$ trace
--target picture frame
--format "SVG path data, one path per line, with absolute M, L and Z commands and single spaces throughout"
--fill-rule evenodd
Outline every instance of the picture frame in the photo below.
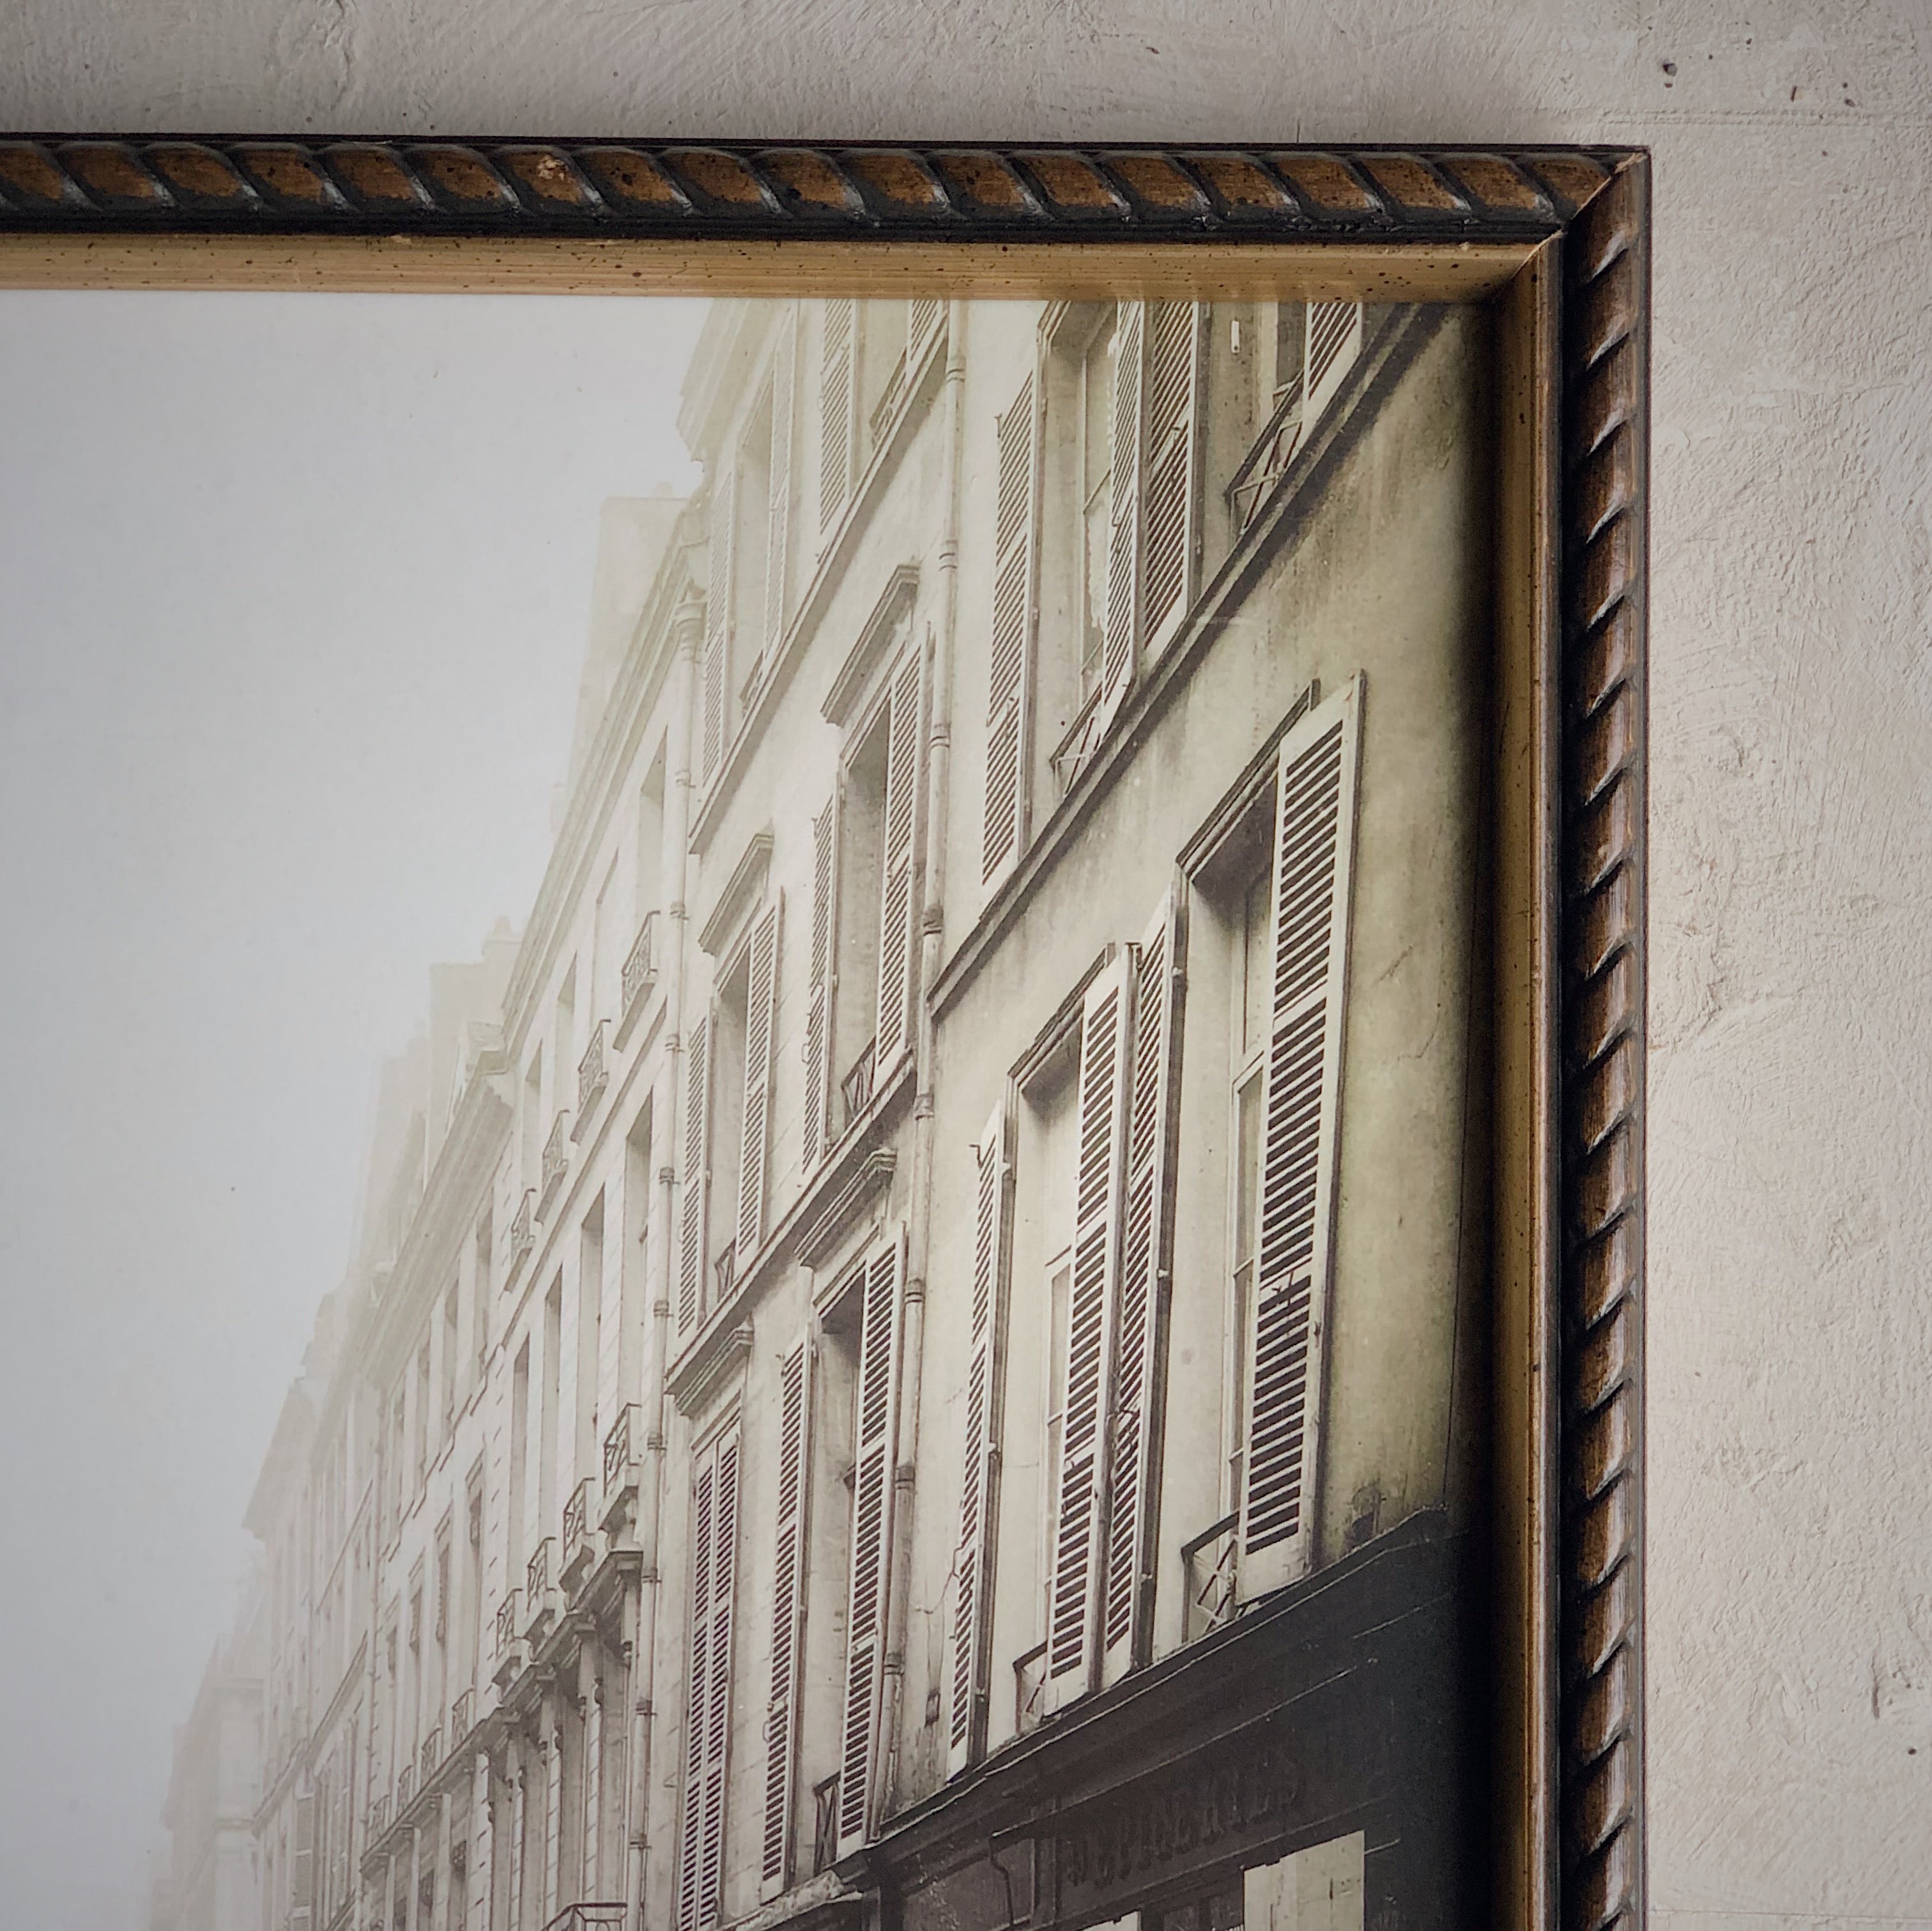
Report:
M 1646 689 L 1650 203 L 1648 155 L 1630 148 L 837 144 L 71 136 L 0 137 L 0 288 L 282 289 L 795 296 L 1201 299 L 1268 293 L 1307 302 L 1478 304 L 1493 317 L 1498 453 L 1493 583 L 1496 653 L 1486 857 L 1494 969 L 1491 1545 L 1493 1725 L 1487 1769 L 1496 1920 L 1523 1931 L 1637 1926 L 1643 1918 L 1642 1505 Z

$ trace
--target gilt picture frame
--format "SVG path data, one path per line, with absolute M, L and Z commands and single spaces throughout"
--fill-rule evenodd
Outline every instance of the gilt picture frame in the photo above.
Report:
M 1106 1026 L 1124 1059 L 1138 1053 L 1178 1069 L 1199 1029 L 1192 964 L 1186 975 L 1186 1034 L 1131 1030 L 1130 1008 L 1151 1011 L 1135 973 L 1174 973 L 1178 983 L 1190 892 L 1206 901 L 1264 792 L 1279 839 L 1293 778 L 1290 760 L 1331 729 L 1342 746 L 1334 782 L 1369 787 L 1354 763 L 1382 756 L 1367 736 L 1390 674 L 1369 667 L 1358 686 L 1325 665 L 1207 787 L 1214 808 L 1163 858 L 1172 860 L 1180 909 L 1123 926 L 1111 948 L 1077 974 L 1063 973 L 1010 1053 L 1003 1050 L 997 1099 L 973 1087 L 970 1144 L 981 1188 L 981 1219 L 941 1204 L 908 1208 L 900 1232 L 854 1260 L 852 1229 L 871 1227 L 874 1198 L 893 1199 L 913 1176 L 952 1157 L 941 1103 L 938 1137 L 922 1146 L 916 1125 L 934 1111 L 928 1062 L 944 1065 L 947 1009 L 984 1025 L 974 980 L 1016 998 L 999 959 L 1018 936 L 1033 957 L 1050 951 L 1042 933 L 1054 866 L 1077 857 L 1082 812 L 1160 779 L 1133 778 L 1132 761 L 1180 713 L 1188 669 L 1240 631 L 1240 585 L 1260 581 L 1240 545 L 1296 462 L 1312 491 L 1345 473 L 1348 450 L 1337 431 L 1321 445 L 1311 405 L 1316 323 L 1306 318 L 1325 305 L 1362 332 L 1355 366 L 1364 406 L 1391 410 L 1454 337 L 1481 370 L 1487 479 L 1478 541 L 1486 655 L 1456 666 L 1465 690 L 1471 772 L 1460 806 L 1472 839 L 1462 899 L 1472 920 L 1466 1073 L 1481 1088 L 1460 1173 L 1484 1197 L 1462 1237 L 1480 1245 L 1480 1291 L 1456 1303 L 1483 1330 L 1459 1347 L 1454 1401 L 1475 1458 L 1462 1476 L 1467 1546 L 1478 1551 L 1473 1583 L 1430 1567 L 1448 1560 L 1426 1533 L 1383 1527 L 1389 1485 L 1364 1482 L 1334 1506 L 1357 1507 L 1368 1527 L 1338 1528 L 1334 1559 L 1286 1568 L 1188 1659 L 1190 1625 L 1173 1644 L 1136 1635 L 1117 1675 L 1102 1582 L 1082 1611 L 1088 1652 L 1077 1689 L 1053 1689 L 1054 1658 L 1042 1665 L 1048 1721 L 1024 1728 L 1026 1689 L 1002 1752 L 968 1695 L 947 1755 L 934 1743 L 931 1774 L 918 1785 L 884 1743 L 856 1804 L 848 1773 L 835 1842 L 802 1876 L 784 1844 L 733 1908 L 686 1902 L 676 1891 L 707 1825 L 673 1803 L 658 1876 L 631 1878 L 611 1919 L 582 1916 L 580 1924 L 896 1926 L 976 1923 L 1078 1931 L 1141 1914 L 1208 1931 L 1208 1890 L 1246 1860 L 1283 1869 L 1297 1853 L 1366 1833 L 1353 1863 L 1306 1858 L 1274 1888 L 1246 1887 L 1250 1920 L 1258 1899 L 1276 1926 L 1377 1926 L 1377 1931 L 1479 1921 L 1528 1931 L 1640 1925 L 1643 1917 L 1643 1722 L 1642 1720 L 1646 503 L 1648 482 L 1649 173 L 1648 156 L 1630 148 L 1403 148 L 337 140 L 304 137 L 0 136 L 0 289 L 536 293 L 619 299 L 696 294 L 724 304 L 898 302 L 908 333 L 891 380 L 938 397 L 962 381 L 955 304 L 1030 304 L 1040 350 L 1038 392 L 1028 390 L 1030 429 L 1016 416 L 986 428 L 1030 445 L 1034 488 L 1051 498 L 1054 473 L 1042 444 L 1054 329 L 1072 344 L 1067 365 L 1096 338 L 1085 317 L 1108 303 L 1134 310 L 1136 331 L 1186 308 L 1207 359 L 1252 354 L 1254 317 L 1296 304 L 1297 381 L 1285 379 L 1229 446 L 1240 443 L 1215 513 L 1228 524 L 1224 553 L 1189 579 L 1204 602 L 1211 587 L 1223 600 L 1197 623 L 1184 610 L 1179 649 L 1157 663 L 1168 647 L 1144 623 L 1133 649 L 1142 668 L 1124 698 L 1108 682 L 1104 611 L 1094 617 L 1096 690 L 1068 705 L 1082 734 L 1046 725 L 1016 742 L 1039 797 L 1008 854 L 985 836 L 982 908 L 968 932 L 910 920 L 902 936 L 908 958 L 928 944 L 930 969 L 905 981 L 904 1086 L 886 1078 L 886 1020 L 866 1050 L 872 1053 L 851 1119 L 876 1105 L 884 1128 L 862 1124 L 843 1151 L 806 1136 L 830 1177 L 761 1224 L 747 1191 L 734 1205 L 742 1255 L 784 1248 L 778 1263 L 808 1275 L 812 1345 L 779 1363 L 773 1399 L 809 1404 L 810 1378 L 848 1346 L 862 1409 L 878 1323 L 898 1336 L 879 1385 L 901 1433 L 874 1438 L 860 1424 L 852 1453 L 855 1494 L 876 1479 L 878 1507 L 911 1521 L 923 1483 L 898 1418 L 920 1400 L 912 1359 L 928 1319 L 966 1359 L 980 1344 L 977 1329 L 944 1327 L 938 1263 L 929 1269 L 920 1239 L 993 1253 L 982 1276 L 989 1307 L 1008 1309 L 1023 1255 L 1042 1280 L 1048 1257 L 1012 1235 L 1029 1211 L 1020 1176 L 1064 1092 L 1083 1115 Z M 536 1917 L 497 1916 L 451 1819 L 516 1811 L 541 1801 L 540 1780 L 507 1782 L 495 1739 L 531 1725 L 532 1763 L 556 1761 L 566 1719 L 580 1749 L 584 1716 L 549 1714 L 565 1666 L 535 1660 L 578 1614 L 607 1623 L 628 1667 L 655 1581 L 656 1503 L 613 1515 L 609 1596 L 574 1608 L 566 1588 L 553 1632 L 516 1633 L 526 1674 L 501 1678 L 473 1745 L 482 1766 L 473 1791 L 446 1766 L 458 1754 L 452 1716 L 447 1752 L 422 1751 L 401 1793 L 361 1798 L 344 1853 L 355 1871 L 345 1914 L 301 1906 L 306 1931 L 368 1917 L 376 1863 L 385 1863 L 376 1908 L 394 1931 L 442 1931 L 460 1878 L 467 1931 L 564 1923 L 569 1900 L 547 1890 Z M 809 852 L 817 795 L 746 836 L 726 796 L 734 765 L 748 769 L 788 698 L 776 659 L 734 678 L 713 749 L 699 743 L 696 774 L 670 773 L 688 846 L 710 877 L 687 908 L 682 888 L 666 900 L 694 962 L 702 955 L 718 1001 L 743 1002 L 753 1015 L 779 947 L 796 960 L 818 943 L 802 887 L 788 908 L 769 883 L 778 876 L 787 815 L 799 817 Z M 981 566 L 956 531 L 937 538 L 928 561 L 884 577 L 842 632 L 820 704 L 827 728 L 846 734 L 838 781 L 851 824 L 876 755 L 882 824 L 901 794 L 888 793 L 898 743 L 897 711 L 932 718 L 931 637 L 927 681 L 901 691 L 890 668 L 933 598 L 962 593 L 959 578 Z M 736 1496 L 740 1421 L 718 1419 L 715 1395 L 764 1347 L 742 1277 L 704 1289 L 689 1346 L 640 1341 L 640 1362 L 656 1361 L 658 1402 L 688 1421 L 673 1431 L 689 1467 L 668 1473 L 659 1424 L 621 1446 L 624 1466 L 682 1485 L 689 1477 L 694 1511 Z M 1401 1713 L 1448 1650 L 1378 1650 L 1361 1632 L 1396 1610 L 1373 1577 L 1410 1576 L 1400 1587 L 1454 1596 L 1456 1608 L 1430 1642 L 1467 1642 L 1471 1674 L 1456 1705 L 1465 1728 L 1411 1753 Z M 663 611 L 665 663 L 684 660 L 702 681 L 706 617 L 694 601 Z M 1406 1779 L 1452 1776 L 1463 1788 L 1412 1829 L 1411 1863 L 1396 1844 Z M 1008 1668 L 991 1610 L 971 1642 L 952 1638 L 947 1667 L 994 1680 Z M 677 1247 L 691 1212 L 668 1153 L 661 1239 L 716 1272 L 724 1244 Z M 903 1697 L 917 1676 L 905 1629 L 895 1628 L 879 1596 L 879 1675 Z M 994 758 L 973 748 L 978 721 L 929 735 L 942 776 L 913 765 L 926 787 L 944 783 L 946 759 Z M 1018 1456 L 970 1433 L 960 1437 L 986 1475 L 980 1503 L 1014 1479 Z M 1371 1720 L 1356 1731 L 1321 1686 L 1354 1674 L 1377 1685 Z M 1145 1558 L 1150 1592 L 1168 1572 L 1191 1586 L 1198 1549 L 1186 1536 Z M 701 408 L 726 411 L 736 358 L 752 353 L 734 335 L 718 348 Z M 1186 1733 L 1187 1752 L 1119 1771 L 1121 1739 Z M 1323 1752 L 1340 1761 L 1385 1748 L 1364 1796 L 1325 1780 Z M 1129 1221 L 1134 1157 L 1122 1113 L 1117 1188 L 1093 1225 Z M 1175 1398 L 1157 1366 L 1148 1399 L 1120 1395 L 1108 1413 L 1116 1433 Z M 634 1844 L 644 1825 L 615 1796 L 555 1799 L 586 1818 L 600 1800 L 613 1827 Z M 436 1838 L 440 1878 L 400 1884 L 392 1868 L 408 1831 L 412 1860 Z M 1282 533 L 1270 538 L 1281 555 L 1312 554 L 1313 512 L 1278 512 Z M 692 1013 L 664 1029 L 673 1068 L 709 1050 Z M 730 1584 L 700 1582 L 693 1621 L 728 1629 Z M 1081 1694 L 1109 1699 L 1126 1728 L 1095 1730 L 1080 1743 Z M 1469 1870 L 1432 1892 L 1417 1858 L 1471 1857 Z M 1293 415 L 1294 446 L 1277 471 L 1254 452 Z M 909 1528 L 896 1584 L 910 1594 L 926 1557 Z M 838 595 L 834 545 L 800 604 Z M 922 1747 L 910 1698 L 896 1713 L 908 1763 Z M 778 1722 L 789 1751 L 797 1713 L 731 1731 L 734 1749 Z M 770 1617 L 765 1580 L 737 1607 L 742 1627 Z M 805 1796 L 788 1794 L 779 1809 L 781 1833 L 806 1831 Z M 1156 1483 L 1160 1449 L 1114 1466 Z M 817 320 L 798 323 L 799 353 L 826 357 Z M 1048 1503 L 1050 1541 L 1066 1527 L 1069 1485 Z M 988 596 L 1009 554 L 996 542 L 983 560 Z M 1126 367 L 1128 320 L 1115 331 L 1108 368 Z M 682 1577 L 664 1588 L 665 1614 L 686 1614 Z M 807 1113 L 830 1120 L 836 1097 L 822 1083 Z M 1144 614 L 1157 599 L 1142 573 L 1128 593 Z M 1360 1626 L 1324 1635 L 1322 1617 L 1357 1615 Z M 796 621 L 782 581 L 775 638 Z M 776 1052 L 754 1024 L 737 1053 Z M 904 803 L 908 827 L 928 828 L 926 803 Z M 1400 318 L 1454 314 L 1434 335 Z M 846 1071 L 830 1044 L 821 1083 Z M 951 1719 L 952 1678 L 931 1692 Z M 1067 1230 L 1070 1253 L 1078 1253 L 1083 1206 Z M 1360 1601 L 1346 1608 L 1343 1584 L 1359 1573 Z M 1154 370 L 1138 333 L 1132 346 L 1142 370 Z M 958 1602 L 958 1569 L 938 1565 Z M 624 1707 L 650 1694 L 634 1677 Z M 539 1188 L 549 1186 L 550 1154 L 541 1155 Z M 674 1299 L 678 1276 L 668 1272 L 664 1293 Z

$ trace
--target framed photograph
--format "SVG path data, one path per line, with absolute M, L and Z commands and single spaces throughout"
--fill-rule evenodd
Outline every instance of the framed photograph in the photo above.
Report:
M 218 1491 L 260 1560 L 200 1683 L 180 1682 L 154 1931 L 1415 1931 L 1637 1926 L 1643 1913 L 1641 1480 L 1648 162 L 1638 150 L 832 146 L 46 137 L 0 139 L 0 358 L 10 395 L 5 607 L 20 800 L 91 759 L 88 705 L 108 701 L 149 788 L 131 865 L 86 812 L 50 814 L 33 877 L 186 966 L 150 992 L 151 1040 L 196 1034 L 168 1143 L 194 1139 L 196 1107 L 248 1125 L 244 1204 L 290 1232 L 254 1263 L 284 1310 L 273 1383 L 236 1356 L 182 1360 L 146 1399 L 190 1444 L 200 1407 L 254 1414 L 245 1467 L 156 1478 Z M 70 929 L 26 918 L 23 1034 L 76 1028 Z M 218 1251 L 234 1176 L 213 1154 L 170 1194 L 173 1224 Z M 58 1275 L 82 1236 L 118 1270 L 114 1215 L 21 1234 L 22 1254 Z M 386 1053 L 370 1116 L 341 1125 L 343 1086 Z M 400 953 L 422 1017 L 410 1039 L 388 989 Z

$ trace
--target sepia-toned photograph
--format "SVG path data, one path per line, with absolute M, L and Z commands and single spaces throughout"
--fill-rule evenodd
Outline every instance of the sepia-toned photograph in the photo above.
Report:
M 287 296 L 15 290 L 0 294 L 0 593 L 11 1066 L 5 1392 L 15 1598 L 4 1611 L 10 1717 L 38 1773 L 10 1797 L 22 1923 L 200 1931 L 1448 1931 L 1485 1922 L 1492 1380 L 1491 925 L 1498 442 L 1493 320 L 1476 305 L 1285 300 Z

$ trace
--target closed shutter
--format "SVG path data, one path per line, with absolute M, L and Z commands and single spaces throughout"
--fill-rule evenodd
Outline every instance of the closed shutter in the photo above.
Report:
M 1192 602 L 1198 534 L 1198 447 L 1206 334 L 1206 305 L 1184 301 L 1149 304 L 1147 320 L 1143 589 L 1141 659 L 1143 664 L 1163 648 Z
M 1174 1065 L 1177 1060 L 1180 932 L 1176 900 L 1169 898 L 1132 956 L 1132 1000 L 1131 1080 L 1124 1159 L 1123 1228 L 1110 1445 L 1102 1680 L 1108 1683 L 1146 1658 L 1159 1488 L 1157 1462 L 1164 1379 L 1168 1287 L 1172 1271 L 1171 1165 Z
M 701 1454 L 694 1473 L 692 1510 L 692 1580 L 685 1783 L 676 1900 L 678 1931 L 696 1931 L 717 1922 L 720 1914 L 729 1718 L 737 1497 L 738 1440 L 734 1429 Z
M 791 449 L 794 404 L 795 341 L 793 316 L 789 311 L 782 319 L 772 360 L 765 609 L 763 614 L 763 648 L 767 656 L 775 652 L 783 636 L 787 608 L 789 523 L 792 497 Z
M 545 1740 L 543 1751 L 545 1773 L 544 1879 L 543 1883 L 542 1923 L 548 1926 L 557 1911 L 560 1896 L 562 1749 L 560 1731 L 554 1730 Z
M 1147 305 L 1128 302 L 1120 305 L 1117 320 L 1111 416 L 1112 479 L 1106 611 L 1102 646 L 1101 708 L 1111 716 L 1132 682 L 1141 620 L 1142 513 L 1143 384 Z
M 1026 735 L 1030 711 L 1034 613 L 1033 566 L 1036 436 L 1034 382 L 1029 377 L 997 426 L 998 470 L 988 701 L 987 770 L 982 836 L 982 881 L 990 887 L 1016 864 L 1022 835 L 1026 773 Z
M 741 1157 L 736 1251 L 740 1267 L 755 1252 L 764 1237 L 772 1077 L 780 906 L 775 905 L 759 919 L 750 943 L 748 971 Z
M 808 1524 L 808 1482 L 810 1465 L 811 1354 L 808 1342 L 802 1341 L 783 1361 L 780 1373 L 777 1513 L 773 1579 L 770 1691 L 765 1731 L 766 1755 L 761 1875 L 764 1895 L 782 1893 L 790 1879 L 795 1770 L 801 1690 Z
M 314 1920 L 315 1896 L 314 1858 L 315 1801 L 313 1794 L 297 1796 L 294 1806 L 293 1831 L 290 1859 L 290 1905 L 291 1923 L 296 1931 L 305 1931 Z
M 1364 311 L 1358 302 L 1311 302 L 1306 305 L 1306 333 L 1304 365 L 1303 436 L 1310 434 L 1334 397 L 1362 344 Z
M 830 1057 L 832 1046 L 832 978 L 833 921 L 837 865 L 838 797 L 836 791 L 813 821 L 813 860 L 809 965 L 810 979 L 805 1038 L 806 1088 L 802 1137 L 802 1166 L 808 1175 L 816 1165 L 830 1140 Z
M 849 299 L 833 299 L 824 304 L 820 426 L 820 515 L 821 530 L 830 530 L 842 512 L 852 488 L 854 453 L 854 364 L 856 302 Z
M 603 1786 L 603 1731 L 604 1691 L 600 1680 L 595 1683 L 586 1713 L 584 1749 L 584 1836 L 582 1876 L 579 1896 L 595 1899 L 605 1895 L 600 1887 Z
M 904 1244 L 900 1239 L 878 1249 L 867 1262 L 862 1290 L 846 1671 L 838 1800 L 839 1854 L 866 1842 L 871 1818 L 871 1792 L 880 1725 L 896 1434 L 898 1311 L 903 1284 Z
M 976 1200 L 970 1333 L 968 1352 L 958 1539 L 955 1560 L 956 1584 L 947 1749 L 948 1776 L 963 1768 L 983 1749 L 992 1552 L 997 1508 L 998 1449 L 995 1344 L 1000 1321 L 1009 1173 L 1006 1110 L 996 1109 L 974 1152 Z
M 708 1152 L 707 1135 L 710 1029 L 706 1018 L 700 1015 L 688 1029 L 685 1058 L 684 1132 L 681 1167 L 681 1221 L 678 1290 L 678 1326 L 681 1338 L 694 1330 L 702 1308 L 708 1188 Z
M 736 474 L 728 468 L 718 475 L 713 491 L 711 509 L 710 551 L 701 683 L 700 781 L 707 784 L 715 775 L 722 760 L 726 735 L 732 614 L 736 500 Z
M 1265 1062 L 1255 1303 L 1250 1337 L 1238 1565 L 1243 1600 L 1293 1580 L 1310 1566 L 1332 1242 L 1360 699 L 1359 677 L 1303 719 L 1283 740 L 1278 764 L 1274 860 L 1270 1021 Z
M 890 697 L 889 735 L 885 794 L 878 986 L 875 1038 L 874 1076 L 884 1076 L 910 1041 L 912 1027 L 912 984 L 916 953 L 913 942 L 913 864 L 919 767 L 920 656 L 916 644 L 906 651 L 893 675 Z
M 1106 1455 L 1116 1302 L 1125 1097 L 1130 1077 L 1130 956 L 1124 952 L 1095 978 L 1083 1000 L 1078 1091 L 1076 1194 L 1066 1354 L 1066 1376 L 1049 1602 L 1046 1701 L 1055 1709 L 1094 1686 L 1099 1598 L 1104 1554 Z

